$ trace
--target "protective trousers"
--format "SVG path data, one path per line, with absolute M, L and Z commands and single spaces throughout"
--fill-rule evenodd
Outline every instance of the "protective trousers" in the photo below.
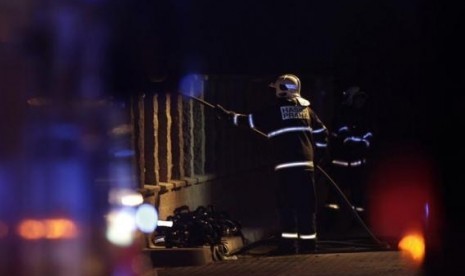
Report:
M 291 251 L 295 249 L 301 252 L 311 251 L 315 250 L 316 236 L 316 198 L 314 176 L 314 171 L 306 167 L 283 168 L 276 171 L 278 178 L 277 204 L 281 230 L 281 246 L 287 248 Z

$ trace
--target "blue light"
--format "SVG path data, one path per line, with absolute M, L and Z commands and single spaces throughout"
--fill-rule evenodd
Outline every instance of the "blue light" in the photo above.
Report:
M 135 217 L 137 228 L 138 226 L 139 230 L 145 233 L 149 233 L 153 232 L 156 228 L 158 220 L 158 214 L 156 210 L 152 205 L 146 203 L 139 206 L 136 212 L 136 219 Z
M 181 94 L 199 97 L 202 95 L 203 91 L 203 81 L 204 81 L 203 77 L 197 74 L 188 74 L 181 79 L 179 86 L 179 91 Z

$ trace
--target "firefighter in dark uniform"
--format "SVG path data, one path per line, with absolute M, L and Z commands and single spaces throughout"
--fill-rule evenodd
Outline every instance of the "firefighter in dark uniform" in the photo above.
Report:
M 276 81 L 269 85 L 275 89 L 277 99 L 276 104 L 257 112 L 246 115 L 228 111 L 218 104 L 217 109 L 220 116 L 231 120 L 233 124 L 250 128 L 262 134 L 269 139 L 275 155 L 275 164 L 274 168 L 278 181 L 277 200 L 280 229 L 280 240 L 278 250 L 279 254 L 286 254 L 307 253 L 315 251 L 317 238 L 316 219 L 316 199 L 314 175 L 316 165 L 314 161 L 315 150 L 318 140 L 318 146 L 322 147 L 326 146 L 329 134 L 327 129 L 310 106 L 310 102 L 300 96 L 301 84 L 299 78 L 291 74 L 286 74 L 278 77 Z
M 351 207 L 361 214 L 365 213 L 366 200 L 365 196 L 366 172 L 367 165 L 373 142 L 373 130 L 371 119 L 366 108 L 367 94 L 361 90 L 359 86 L 353 86 L 343 92 L 343 100 L 332 126 L 332 130 L 330 138 L 330 143 L 331 167 L 330 171 L 336 182 L 352 205 Z M 327 207 L 337 209 L 343 207 L 336 203 L 334 199 L 332 199 L 328 202 Z

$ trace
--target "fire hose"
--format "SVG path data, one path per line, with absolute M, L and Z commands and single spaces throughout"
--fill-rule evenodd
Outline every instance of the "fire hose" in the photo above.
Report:
M 329 176 L 327 172 L 317 165 L 316 167 L 326 178 L 331 183 L 343 200 L 345 202 L 352 212 L 352 213 L 362 226 L 370 236 L 375 243 L 385 248 L 389 248 L 389 245 L 379 240 L 370 230 L 355 210 L 353 210 L 352 205 L 334 180 Z M 183 94 L 182 95 L 212 109 L 215 109 L 219 106 L 210 103 L 204 100 L 194 96 Z M 251 129 L 263 136 L 267 137 L 267 135 L 255 129 Z
M 199 103 L 205 106 L 215 110 L 220 107 L 218 106 L 220 105 L 215 105 L 208 102 L 204 100 L 197 97 L 191 95 L 183 94 L 181 92 L 181 95 L 186 97 Z M 264 133 L 254 128 L 251 128 L 251 130 L 252 130 L 258 134 L 262 136 L 267 138 L 268 136 Z

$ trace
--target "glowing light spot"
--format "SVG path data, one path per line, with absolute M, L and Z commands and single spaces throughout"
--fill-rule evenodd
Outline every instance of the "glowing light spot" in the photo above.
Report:
M 19 224 L 18 228 L 18 232 L 19 236 L 25 239 L 31 240 L 42 239 L 67 239 L 71 238 L 76 237 L 78 232 L 75 223 L 68 219 L 64 219 L 60 218 L 58 219 L 52 219 L 36 220 L 28 219 L 24 220 Z
M 131 194 L 123 196 L 121 200 L 122 205 L 127 206 L 136 206 L 142 203 L 143 203 L 143 198 L 141 194 L 135 193 L 136 194 Z
M 107 216 L 108 224 L 106 234 L 107 239 L 114 244 L 120 246 L 129 246 L 133 243 L 135 230 L 136 228 L 134 216 L 134 211 L 127 208 L 117 210 L 113 211 Z
M 141 194 L 132 190 L 128 189 L 114 189 L 110 191 L 109 196 L 109 202 L 112 204 L 127 206 L 135 206 L 139 205 L 143 202 L 143 198 Z
M 25 239 L 32 240 L 40 239 L 44 237 L 46 232 L 46 228 L 43 222 L 38 220 L 26 219 L 19 224 L 18 228 L 18 232 L 19 236 Z
M 71 221 L 67 219 L 51 219 L 43 221 L 46 228 L 45 238 L 50 239 L 65 239 L 72 238 L 77 236 L 77 228 L 75 224 Z
M 185 76 L 184 76 L 180 82 L 179 87 L 180 93 L 187 95 L 198 97 L 200 97 L 203 92 L 204 77 L 200 75 L 196 74 L 189 74 Z
M 403 255 L 409 258 L 413 263 L 418 265 L 422 263 L 425 255 L 425 242 L 423 236 L 419 233 L 412 233 L 407 235 L 406 235 L 400 240 L 398 244 L 398 248 L 404 253 Z
M 379 159 L 375 168 L 369 178 L 369 218 L 372 230 L 376 235 L 397 244 L 404 235 L 413 229 L 428 230 L 428 248 L 438 247 L 441 243 L 440 231 L 442 226 L 441 214 L 442 210 L 438 196 L 440 194 L 438 188 L 440 183 L 434 161 L 429 155 L 420 150 L 413 147 L 402 147 L 391 152 L 383 158 Z
M 135 219 L 137 227 L 139 230 L 145 233 L 149 233 L 154 231 L 155 230 L 157 226 L 158 216 L 157 212 L 155 208 L 149 204 L 141 204 L 143 205 L 139 206 L 136 212 Z

